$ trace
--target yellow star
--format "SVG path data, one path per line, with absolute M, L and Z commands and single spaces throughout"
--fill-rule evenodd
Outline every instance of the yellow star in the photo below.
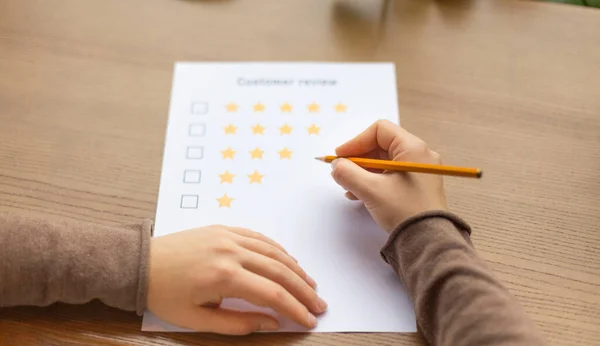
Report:
M 225 159 L 234 159 L 234 156 L 236 152 L 230 148 L 224 149 L 226 150 L 221 151 L 224 160 Z
M 219 175 L 221 184 L 226 183 L 233 183 L 233 181 L 232 181 L 235 176 L 235 175 L 230 173 L 227 171 L 224 173 Z
M 264 127 L 259 124 L 258 124 L 253 127 L 252 128 L 253 134 L 264 134 L 265 127 Z
M 249 175 L 248 176 L 250 180 L 250 184 L 254 183 L 258 183 L 261 184 L 262 182 L 262 177 L 263 179 L 264 175 L 262 175 L 256 171 L 253 171 L 255 172 Z
M 254 112 L 263 112 L 265 110 L 266 106 L 265 106 L 259 102 L 258 104 L 257 102 L 257 104 L 253 106 L 254 110 Z
M 312 113 L 315 113 L 319 111 L 319 108 L 320 106 L 314 102 L 313 103 L 307 106 L 308 107 L 308 111 Z
M 282 150 L 278 152 L 280 157 L 280 159 L 291 159 L 292 150 L 291 152 L 288 148 L 283 148 Z
M 237 128 L 237 127 L 231 124 L 230 124 L 224 128 L 225 134 L 236 134 Z
M 265 152 L 258 148 L 253 149 L 255 150 L 250 151 L 251 157 L 253 159 L 257 158 L 258 159 L 262 159 L 262 157 L 264 153 Z
M 317 135 L 319 134 L 320 128 L 318 127 L 314 124 L 311 125 L 311 126 L 307 128 L 308 132 L 309 135 L 313 135 L 311 134 Z
M 288 103 L 287 102 L 285 103 L 284 104 L 280 106 L 281 112 L 285 112 L 290 113 L 292 109 L 292 106 Z
M 236 112 L 239 106 L 232 102 L 231 102 L 225 106 L 227 112 Z
M 231 204 L 234 199 L 228 196 L 226 195 L 228 194 L 224 194 L 221 198 L 217 198 L 217 200 L 219 204 L 219 208 L 224 207 L 231 207 Z
M 347 112 L 346 111 L 347 106 L 341 103 L 338 103 L 334 108 L 336 112 L 341 113 Z
M 279 128 L 280 132 L 281 135 L 288 134 L 290 134 L 292 130 L 292 126 L 291 128 L 288 124 L 285 124 L 285 125 Z

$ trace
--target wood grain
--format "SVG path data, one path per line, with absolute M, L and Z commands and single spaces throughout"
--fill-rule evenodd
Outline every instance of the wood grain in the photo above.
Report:
M 450 206 L 473 225 L 475 247 L 530 313 L 553 345 L 595 344 L 600 340 L 600 189 L 600 10 L 527 1 L 342 1 L 305 0 L 301 1 L 65 0 L 4 0 L 0 4 L 0 210 L 58 215 L 105 224 L 125 222 L 154 216 L 174 61 L 202 61 L 279 60 L 292 61 L 392 61 L 396 62 L 401 119 L 403 126 L 426 140 L 449 164 L 480 167 L 487 173 L 483 180 L 445 179 Z M 276 335 L 235 337 L 189 334 L 140 333 L 140 318 L 94 303 L 84 306 L 57 305 L 42 309 L 24 308 L 0 310 L 0 345 L 224 345 L 236 342 L 242 345 L 410 345 L 423 343 L 419 335 L 375 334 Z

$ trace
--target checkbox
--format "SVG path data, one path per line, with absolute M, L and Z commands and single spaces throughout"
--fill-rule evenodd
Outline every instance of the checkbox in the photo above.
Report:
M 204 136 L 206 132 L 206 124 L 202 123 L 197 123 L 199 124 L 191 124 L 189 127 L 189 135 L 198 137 L 199 136 Z
M 205 114 L 208 112 L 208 104 L 205 102 L 196 102 L 192 104 L 192 110 L 191 108 L 192 114 L 198 115 Z
M 182 195 L 181 202 L 181 208 L 184 209 L 197 209 L 198 207 L 198 196 L 196 195 Z
M 203 147 L 188 147 L 187 149 L 186 158 L 189 159 L 202 159 L 203 157 Z
M 184 180 L 183 178 L 184 183 L 200 183 L 201 181 L 201 171 L 197 170 L 186 170 L 184 173 Z

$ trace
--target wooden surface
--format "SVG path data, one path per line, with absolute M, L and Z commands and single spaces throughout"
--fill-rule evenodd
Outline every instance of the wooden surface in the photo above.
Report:
M 319 61 L 392 61 L 396 62 L 401 121 L 406 128 L 425 139 L 450 164 L 481 167 L 486 171 L 483 181 L 446 178 L 450 207 L 472 223 L 476 248 L 526 308 L 553 345 L 595 344 L 600 340 L 600 58 L 600 10 L 526 1 L 392 1 L 384 12 L 384 1 L 303 1 L 64 0 L 4 0 L 0 2 L 0 210 L 58 215 L 105 224 L 132 221 L 154 216 L 174 61 L 314 60 Z M 59 305 L 42 309 L 24 308 L 0 310 L 0 345 L 126 345 L 223 345 L 235 342 L 244 345 L 361 345 L 366 344 L 409 345 L 422 343 L 419 335 L 371 334 L 267 335 L 234 338 L 206 335 L 140 333 L 140 318 L 95 303 L 81 307 Z

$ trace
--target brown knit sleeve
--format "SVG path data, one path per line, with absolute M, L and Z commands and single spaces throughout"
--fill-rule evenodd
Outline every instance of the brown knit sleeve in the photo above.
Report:
M 428 343 L 434 345 L 460 345 L 464 346 L 499 345 L 543 345 L 544 341 L 533 323 L 518 303 L 508 291 L 492 274 L 485 264 L 477 255 L 470 240 L 470 227 L 461 219 L 452 213 L 444 211 L 431 211 L 413 217 L 405 221 L 397 227 L 382 250 L 382 256 L 398 273 L 414 303 L 418 326 Z
M 81 304 L 97 299 L 110 306 L 143 314 L 145 308 L 148 267 L 149 246 L 152 228 L 152 221 L 143 221 L 136 225 L 104 226 L 98 224 L 64 219 L 0 213 L 0 307 L 17 306 L 21 305 L 44 306 L 59 302 L 74 304 Z

